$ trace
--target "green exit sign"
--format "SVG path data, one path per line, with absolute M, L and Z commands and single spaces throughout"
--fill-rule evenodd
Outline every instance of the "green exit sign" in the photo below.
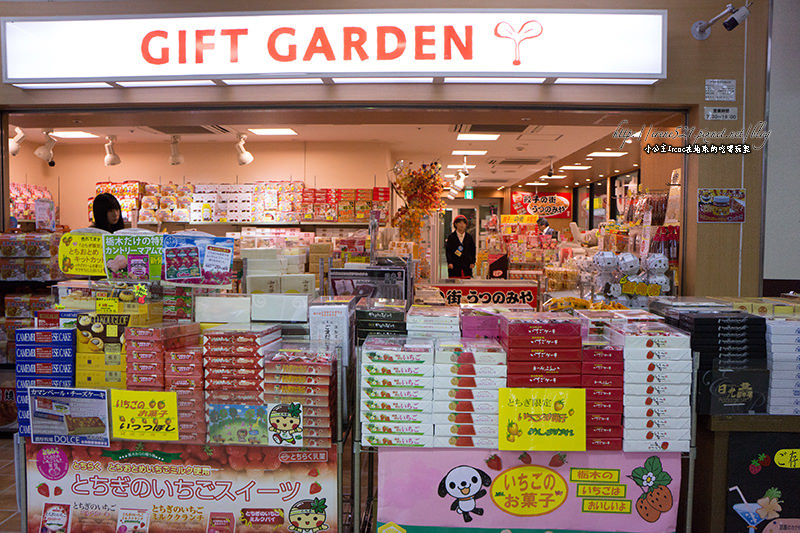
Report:
M 474 197 L 474 193 L 473 189 L 466 189 L 464 193 L 464 198 L 467 199 L 473 199 Z

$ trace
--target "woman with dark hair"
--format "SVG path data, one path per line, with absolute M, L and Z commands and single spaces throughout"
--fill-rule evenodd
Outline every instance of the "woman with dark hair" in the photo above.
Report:
M 475 242 L 471 235 L 466 232 L 467 224 L 467 218 L 463 215 L 457 215 L 453 221 L 453 225 L 455 229 L 448 237 L 445 245 L 446 255 L 448 266 L 448 277 L 453 278 L 467 278 L 472 277 L 474 267 L 476 259 L 476 247 Z
M 115 196 L 109 193 L 102 193 L 97 195 L 93 202 L 92 206 L 94 221 L 93 227 L 113 233 L 124 228 L 124 224 L 121 213 L 121 206 Z

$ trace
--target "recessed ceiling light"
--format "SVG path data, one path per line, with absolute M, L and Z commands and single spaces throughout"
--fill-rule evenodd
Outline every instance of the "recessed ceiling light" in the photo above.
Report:
M 569 188 L 568 184 L 567 186 L 566 184 L 565 188 Z
M 323 80 L 319 78 L 265 78 L 263 79 L 231 79 L 221 80 L 227 85 L 286 85 L 309 84 L 324 84 Z
M 621 157 L 628 154 L 628 152 L 614 151 L 597 151 L 588 154 L 588 156 L 595 157 Z M 609 148 L 605 150 L 610 150 Z
M 591 161 L 594 159 L 591 157 L 586 157 L 585 160 L 587 161 Z
M 496 84 L 501 83 L 506 83 L 510 84 L 515 83 L 543 83 L 546 78 L 524 78 L 522 77 L 518 78 L 504 77 L 506 78 L 498 77 L 446 77 L 444 79 L 444 83 L 492 83 Z
M 497 190 L 499 191 L 504 190 L 505 186 L 500 186 L 502 187 L 498 187 Z
M 488 151 L 486 150 L 452 150 L 451 155 L 474 156 L 479 156 L 486 155 Z
M 555 84 L 602 84 L 625 85 L 651 85 L 656 83 L 659 79 L 634 79 L 612 78 L 559 78 L 554 81 Z
M 12 84 L 16 87 L 22 89 L 81 89 L 104 88 L 112 88 L 112 85 L 104 82 L 75 82 L 71 83 L 24 83 Z
M 495 141 L 499 139 L 500 135 L 498 134 L 482 134 L 464 133 L 460 133 L 457 137 L 457 141 Z
M 263 136 L 271 136 L 294 135 L 299 135 L 296 131 L 290 128 L 250 128 L 247 130 L 256 135 Z
M 617 173 L 621 171 L 619 169 L 615 169 L 614 172 Z
M 444 177 L 447 178 L 454 178 L 456 177 L 455 174 L 444 174 Z
M 583 165 L 566 165 L 568 166 L 563 166 L 559 167 L 559 170 L 587 170 L 592 168 L 591 166 Z
M 332 78 L 332 81 L 336 84 L 365 84 L 400 83 L 432 83 L 434 78 L 430 77 L 360 77 L 353 77 L 349 78 Z
M 476 168 L 476 165 L 475 165 L 453 164 L 455 165 L 448 165 L 447 168 L 450 169 L 464 169 L 464 168 L 468 169 L 472 169 Z
M 195 86 L 217 86 L 212 80 L 186 80 L 169 80 L 137 81 L 123 81 L 115 82 L 120 86 L 126 88 L 164 87 Z
M 567 177 L 566 175 L 554 175 L 550 176 L 546 175 L 542 175 L 537 179 L 544 180 L 550 180 L 563 179 Z
M 634 167 L 638 167 L 639 165 L 640 164 L 635 164 L 637 163 L 633 164 Z
M 574 185 L 577 185 L 575 186 L 579 185 L 579 182 L 574 182 Z
M 70 139 L 93 138 L 98 138 L 98 135 L 83 131 L 54 131 L 50 134 L 54 136 L 65 139 Z
M 518 188 L 520 188 L 524 186 L 520 184 L 521 185 L 517 185 Z
M 526 185 L 531 186 L 545 186 L 550 185 L 546 182 L 537 181 L 535 182 L 527 182 Z
M 629 138 L 624 141 L 627 144 L 631 144 L 633 142 L 632 139 Z
M 600 179 L 601 178 L 604 177 L 604 174 L 599 174 Z
M 592 180 L 588 178 L 584 181 L 590 182 Z

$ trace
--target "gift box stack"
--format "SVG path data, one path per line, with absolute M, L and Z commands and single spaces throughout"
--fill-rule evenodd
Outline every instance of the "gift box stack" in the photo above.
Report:
M 47 234 L 6 234 L 0 235 L 0 280 L 7 281 L 46 281 L 64 278 L 58 267 L 58 247 L 62 234 L 58 233 L 49 233 Z
M 125 389 L 127 384 L 127 371 L 125 345 L 125 332 L 130 319 L 130 315 L 124 315 L 93 313 L 79 313 L 77 318 L 76 337 L 76 386 L 80 388 L 113 389 Z
M 46 186 L 42 186 L 11 182 L 9 185 L 10 193 L 11 215 L 19 220 L 34 220 L 35 216 L 35 201 L 38 199 L 53 200 L 52 195 Z
M 462 306 L 461 311 L 461 326 L 463 338 L 478 338 L 499 339 L 500 335 L 500 314 L 494 311 L 490 308 Z
M 294 402 L 302 404 L 303 446 L 315 448 L 330 448 L 332 443 L 336 426 L 336 355 L 332 345 L 313 343 L 283 344 L 280 350 L 266 355 L 263 362 L 265 396 L 269 403 L 285 404 Z
M 357 303 L 355 312 L 357 345 L 361 347 L 368 336 L 394 336 L 406 334 L 406 300 L 375 298 L 363 298 Z
M 140 201 L 144 187 L 144 183 L 137 181 L 131 180 L 120 183 L 110 182 L 100 182 L 96 183 L 95 196 L 104 193 L 109 193 L 114 195 L 120 203 L 121 209 L 121 214 L 124 221 L 132 221 L 132 214 L 139 209 Z M 89 198 L 89 221 L 93 222 L 92 202 L 94 197 Z
M 312 301 L 308 310 L 309 334 L 311 340 L 340 346 L 342 350 L 342 360 L 344 365 L 348 366 L 353 350 L 355 338 L 355 324 L 354 320 L 356 303 L 360 298 L 356 296 L 345 295 L 330 297 L 319 297 Z
M 193 293 L 191 288 L 171 286 L 165 286 L 163 289 L 163 319 L 168 322 L 172 321 L 191 320 L 193 307 Z
M 372 210 L 378 211 L 380 223 L 386 223 L 389 219 L 389 205 L 391 198 L 390 187 L 373 187 L 372 206 Z
M 498 404 L 499 389 L 506 386 L 507 364 L 505 351 L 497 341 L 489 339 L 437 340 L 434 361 L 433 418 L 435 447 L 469 447 L 497 449 L 499 436 Z
M 690 338 L 685 333 L 664 324 L 649 322 L 639 322 L 611 328 L 609 332 L 609 340 L 612 345 L 622 347 L 624 364 L 624 415 L 623 450 L 633 452 L 689 451 L 691 414 L 690 393 L 692 376 Z
M 15 331 L 16 357 L 16 396 L 19 432 L 21 436 L 31 436 L 31 413 L 27 387 L 45 387 L 68 388 L 75 386 L 75 356 L 76 338 L 74 329 L 19 328 Z
M 623 426 L 622 422 L 623 408 L 624 377 L 623 348 L 609 345 L 601 346 L 585 345 L 582 351 L 582 367 L 581 386 L 586 389 L 586 418 L 587 450 L 622 450 Z
M 29 328 L 34 326 L 34 318 L 37 313 L 52 306 L 54 300 L 52 295 L 14 294 L 7 294 L 4 299 L 4 312 L 5 316 L 0 327 L 0 362 L 14 362 L 15 346 L 14 341 L 16 328 Z M 39 327 L 61 327 L 57 326 L 36 326 Z
M 426 336 L 436 338 L 461 338 L 460 319 L 460 308 L 452 306 L 449 307 L 439 306 L 412 305 L 407 313 L 406 322 L 409 336 Z
M 507 387 L 538 387 L 575 388 L 581 386 L 581 348 L 580 321 L 566 313 L 523 312 L 504 313 L 500 320 L 500 342 L 508 356 Z
M 433 445 L 433 401 L 434 343 L 432 338 L 407 336 L 384 337 L 369 336 L 365 341 L 362 348 L 360 391 L 360 419 L 362 430 L 362 446 L 374 446 L 429 447 Z
M 280 325 L 228 324 L 205 330 L 202 336 L 206 422 L 212 419 L 212 411 L 217 411 L 228 406 L 262 406 L 269 402 L 264 393 L 264 379 L 263 364 L 264 356 L 280 347 L 282 341 Z M 228 439 L 223 435 L 209 435 L 209 441 L 219 443 L 240 444 L 248 441 L 240 441 L 236 438 Z
M 691 334 L 691 349 L 699 355 L 697 411 L 702 414 L 729 414 L 753 412 L 766 413 L 769 373 L 767 369 L 766 324 L 765 318 L 740 311 L 707 311 L 703 312 L 684 312 L 679 315 L 679 327 Z M 747 391 L 738 386 L 747 383 Z
M 800 415 L 800 320 L 767 320 L 767 362 L 770 373 L 770 382 L 768 392 L 768 406 L 769 414 L 778 415 Z

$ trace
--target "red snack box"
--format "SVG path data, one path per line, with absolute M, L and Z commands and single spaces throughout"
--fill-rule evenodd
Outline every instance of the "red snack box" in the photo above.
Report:
M 334 424 L 333 425 L 332 421 L 330 417 L 306 417 L 304 412 L 303 421 L 304 427 L 310 427 L 323 428 L 328 427 L 332 428 Z
M 186 410 L 178 409 L 178 419 L 179 423 L 187 421 L 192 421 L 197 419 L 201 419 L 205 417 L 205 412 L 204 408 Z
M 179 432 L 182 433 L 186 432 L 191 433 L 206 433 L 207 428 L 205 420 L 206 418 L 202 417 L 194 420 L 180 420 L 178 423 Z
M 231 404 L 260 405 L 264 403 L 263 395 L 263 391 L 243 391 L 225 390 L 215 391 L 205 391 L 204 397 L 206 403 Z M 305 415 L 305 405 L 304 408 L 304 417 Z
M 258 359 L 260 362 L 264 355 L 274 350 L 275 346 L 280 344 L 280 338 L 270 344 L 259 347 L 255 347 L 248 344 L 237 345 L 231 344 L 204 344 L 203 349 L 204 357 L 215 356 L 242 357 L 248 357 Z
M 183 444 L 189 444 L 202 445 L 206 443 L 206 432 L 199 432 L 189 433 L 181 431 L 179 433 L 179 442 Z
M 623 349 L 614 345 L 601 348 L 591 347 L 583 347 L 582 356 L 584 362 L 623 362 Z
M 324 448 L 329 449 L 332 444 L 332 439 L 316 438 L 311 438 L 305 439 L 304 437 L 303 442 L 303 446 L 307 448 Z
M 586 413 L 598 413 L 602 414 L 611 413 L 623 413 L 623 403 L 621 400 L 613 401 L 595 401 L 586 401 Z
M 316 385 L 291 385 L 268 383 L 262 383 L 265 393 L 272 394 L 314 396 L 320 396 L 329 397 L 332 391 L 331 387 L 324 385 L 314 386 Z
M 617 401 L 622 401 L 624 396 L 622 388 L 586 388 L 586 401 L 595 401 L 597 400 L 602 401 L 610 400 Z
M 586 426 L 593 426 L 597 425 L 602 426 L 622 426 L 622 414 L 597 413 L 587 414 L 586 417 Z
M 544 387 L 542 388 L 552 387 L 567 388 L 580 386 L 581 376 L 577 374 L 509 374 L 507 381 L 507 387 L 522 387 L 526 388 L 537 387 Z
M 203 380 L 199 378 L 195 378 L 180 376 L 170 376 L 169 378 L 165 377 L 165 390 L 172 391 L 181 389 L 202 390 L 203 386 Z
M 281 336 L 281 325 L 263 326 L 248 326 L 223 325 L 208 329 L 203 333 L 203 345 L 206 346 L 210 345 L 217 346 L 225 345 L 230 346 L 246 346 L 257 349 L 270 343 Z
M 257 370 L 262 368 L 263 363 L 261 357 L 242 356 L 244 357 L 234 356 L 236 357 L 206 355 L 202 357 L 205 369 L 226 368 L 231 368 L 250 369 Z
M 305 424 L 302 432 L 304 439 L 310 438 L 319 439 L 332 439 L 332 429 L 329 427 L 311 427 Z
M 581 380 L 581 386 L 588 388 L 594 387 L 597 388 L 622 388 L 624 385 L 624 379 L 622 375 L 582 375 Z
M 126 374 L 127 386 L 132 387 L 146 387 L 151 390 L 164 390 L 164 378 L 163 374 L 147 373 L 135 373 L 129 372 Z
M 507 353 L 507 358 L 509 362 L 514 361 L 582 361 L 582 356 L 581 350 L 575 349 L 557 349 L 539 348 L 535 349 L 525 348 L 510 348 Z
M 508 362 L 508 374 L 579 374 L 581 371 L 581 362 L 560 362 L 556 363 L 550 362 Z
M 126 338 L 140 340 L 162 340 L 190 335 L 199 335 L 201 330 L 199 323 L 182 323 L 178 324 L 164 324 L 149 326 L 126 327 Z
M 584 362 L 581 370 L 583 374 L 598 375 L 623 375 L 625 367 L 623 362 Z
M 622 446 L 623 438 L 587 438 L 587 442 L 586 447 L 587 451 L 592 450 L 616 450 L 614 451 L 622 450 Z
M 582 346 L 582 340 L 580 336 L 559 337 L 547 336 L 539 336 L 535 337 L 531 336 L 520 337 L 512 336 L 510 337 L 501 335 L 500 342 L 507 351 L 514 348 L 567 348 L 580 349 Z
M 506 336 L 581 336 L 581 324 L 580 320 L 567 313 L 533 312 L 520 311 L 522 312 L 508 313 L 501 315 L 500 326 L 501 335 Z
M 201 390 L 185 388 L 183 389 L 174 389 L 171 391 L 176 393 L 177 399 L 179 406 L 182 401 L 203 401 L 204 395 L 202 388 Z
M 170 362 L 183 363 L 201 363 L 203 360 L 201 347 L 189 347 L 176 350 L 167 351 L 164 355 L 165 362 L 170 363 Z
M 159 351 L 173 350 L 182 347 L 194 346 L 198 344 L 200 340 L 200 334 L 198 333 L 188 335 L 155 340 L 151 339 L 135 339 L 127 338 L 125 342 L 126 346 L 126 351 L 143 350 L 161 350 Z
M 134 361 L 128 361 L 127 366 L 127 372 L 130 374 L 163 374 L 164 370 L 164 366 L 163 361 L 148 362 Z
M 307 396 L 283 394 L 265 394 L 263 397 L 263 403 L 290 403 L 295 402 L 303 404 L 304 417 L 308 407 L 317 407 L 330 408 L 330 399 L 326 396 Z
M 227 390 L 250 391 L 263 392 L 263 380 L 259 379 L 235 379 L 213 378 L 207 378 L 205 381 L 205 390 L 209 391 L 220 390 Z
M 262 381 L 264 376 L 263 371 L 259 368 L 240 368 L 218 367 L 216 368 L 205 368 L 204 373 L 206 379 L 219 379 L 257 381 Z
M 332 363 L 328 361 L 324 362 L 305 362 L 301 363 L 297 362 L 276 362 L 273 360 L 264 360 L 263 367 L 266 373 L 306 374 L 315 375 L 330 375 L 334 372 Z
M 456 388 L 454 389 L 435 389 L 435 398 L 440 399 L 445 399 L 466 400 L 489 401 L 497 401 L 498 395 L 499 394 L 497 390 L 486 389 Z M 437 395 L 442 394 L 442 396 Z
M 128 365 L 135 362 L 148 363 L 159 363 L 163 365 L 164 361 L 164 353 L 161 351 L 134 351 L 132 352 L 127 352 L 126 359 Z
M 203 378 L 203 367 L 202 363 L 190 362 L 178 362 L 180 363 L 171 362 L 166 364 L 164 372 L 166 377 L 186 377 Z
M 177 407 L 179 412 L 203 411 L 205 404 L 202 393 L 196 396 L 185 396 L 187 397 L 178 396 L 177 401 Z
M 269 373 L 264 373 L 264 379 L 265 383 L 278 383 L 285 384 L 308 385 L 331 385 L 331 376 L 325 375 L 299 375 L 291 374 Z
M 589 438 L 594 438 L 615 439 L 623 437 L 623 426 L 587 426 L 586 431 L 586 436 Z

